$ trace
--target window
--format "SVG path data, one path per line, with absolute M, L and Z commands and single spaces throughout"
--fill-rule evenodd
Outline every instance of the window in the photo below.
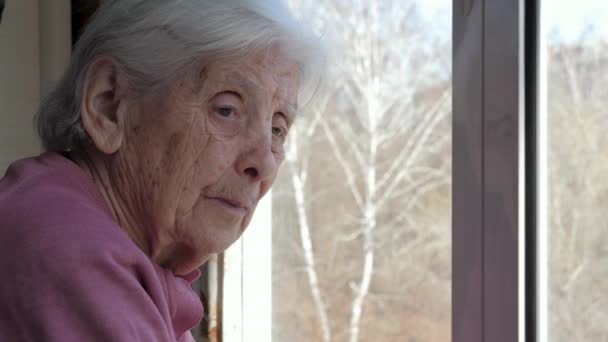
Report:
M 540 124 L 543 134 L 540 142 L 542 159 L 539 164 L 542 170 L 540 199 L 542 224 L 540 234 L 540 279 L 541 341 L 603 341 L 608 339 L 608 300 L 605 295 L 608 285 L 608 238 L 606 209 L 608 192 L 607 170 L 608 162 L 604 150 L 607 143 L 608 115 L 605 102 L 608 95 L 608 9 L 600 2 L 583 0 L 572 6 L 564 7 L 548 0 L 542 10 L 542 40 L 541 53 L 543 65 L 541 78 L 543 109 Z
M 349 184 L 348 172 L 361 172 L 365 168 L 349 169 L 348 160 L 357 158 L 352 146 L 367 136 L 349 125 L 325 127 L 321 117 L 310 115 L 305 127 L 321 126 L 321 137 L 296 134 L 298 159 L 294 170 L 285 171 L 273 195 L 272 234 L 272 254 L 264 265 L 272 265 L 272 289 L 265 303 L 274 303 L 265 330 L 271 341 L 293 340 L 292 332 L 305 340 L 352 340 L 351 318 L 338 318 L 339 304 L 347 307 L 363 287 L 367 290 L 360 317 L 372 313 L 378 318 L 371 327 L 363 323 L 357 334 L 359 340 L 405 340 L 472 342 L 525 341 L 529 342 L 602 341 L 608 337 L 605 296 L 608 274 L 604 258 L 606 254 L 603 206 L 607 189 L 603 180 L 607 164 L 601 150 L 605 137 L 606 60 L 608 11 L 596 2 L 583 0 L 568 8 L 546 1 L 455 0 L 453 10 L 451 138 L 451 265 L 451 315 L 444 327 L 452 326 L 449 336 L 416 335 L 416 329 L 434 329 L 417 321 L 416 328 L 400 330 L 409 321 L 394 317 L 391 305 L 416 303 L 398 295 L 384 306 L 374 299 L 379 280 L 366 287 L 348 272 L 365 269 L 365 255 L 336 249 L 335 237 L 358 219 L 356 197 L 351 187 L 351 198 L 336 195 L 335 188 Z M 406 290 L 410 279 L 398 278 L 401 267 L 424 267 L 426 258 L 390 259 L 398 283 L 397 292 Z M 333 94 L 330 113 L 336 118 L 350 110 L 349 102 Z M 324 272 L 332 277 L 329 286 L 341 289 L 324 296 L 322 284 L 316 294 L 311 285 L 323 282 Z M 346 235 L 346 243 L 358 242 L 365 247 L 365 228 Z M 340 9 L 340 21 L 357 22 L 347 15 L 360 4 L 354 2 Z M 328 222 L 333 231 L 326 235 L 312 232 Z M 353 176 L 355 184 L 365 190 L 369 178 Z M 363 33 L 375 32 L 373 25 L 361 25 Z M 372 265 L 383 266 L 377 249 Z M 354 131 L 353 138 L 343 142 L 337 138 Z M 337 260 L 345 260 L 346 271 L 340 271 Z M 317 163 L 324 168 L 303 174 Z M 299 215 L 297 195 L 305 210 Z M 382 338 L 364 335 L 377 330 Z M 338 202 L 342 211 L 328 211 Z M 323 16 L 318 15 L 317 24 L 323 28 Z M 385 18 L 378 32 L 389 26 Z M 348 89 L 336 81 L 339 92 Z M 250 319 L 241 308 L 241 320 Z M 248 250 L 246 236 L 241 250 Z M 337 170 L 331 168 L 332 162 L 341 165 Z M 427 291 L 413 292 L 424 298 Z M 378 13 L 369 11 L 364 14 L 372 17 Z M 244 271 L 241 284 L 248 282 Z M 405 244 L 397 236 L 393 242 Z M 443 295 L 430 289 L 434 297 Z M 323 158 L 314 148 L 324 151 Z M 347 67 L 349 59 L 345 58 L 343 68 Z M 313 214 L 313 206 L 322 208 Z M 393 216 L 405 213 L 401 208 Z
M 290 2 L 297 14 L 314 23 L 317 30 L 329 38 L 340 64 L 330 69 L 328 86 L 298 121 L 290 135 L 287 157 L 272 193 L 272 203 L 266 203 L 267 213 L 255 213 L 266 218 L 261 226 L 251 225 L 242 242 L 225 255 L 230 260 L 228 268 L 242 270 L 242 290 L 236 289 L 226 299 L 230 301 L 241 295 L 242 308 L 225 323 L 236 330 L 224 330 L 224 337 L 246 341 L 249 335 L 261 341 L 342 341 L 396 340 L 449 341 L 451 337 L 451 8 L 448 2 L 406 1 L 301 0 Z
M 329 86 L 300 120 L 290 138 L 286 161 L 279 179 L 273 189 L 272 220 L 272 341 L 394 341 L 398 340 L 449 341 L 451 334 L 451 10 L 449 2 L 324 0 L 320 1 L 292 1 L 293 8 L 304 18 L 313 18 L 318 30 L 335 39 L 331 42 L 338 63 L 329 70 Z

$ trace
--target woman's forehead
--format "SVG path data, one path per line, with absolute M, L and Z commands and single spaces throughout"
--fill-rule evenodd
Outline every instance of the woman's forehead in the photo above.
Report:
M 256 79 L 277 78 L 290 78 L 297 77 L 298 72 L 298 68 L 296 63 L 280 54 L 265 52 L 250 55 L 242 58 L 229 59 L 220 59 L 207 65 L 209 73 L 218 73 L 230 76 L 235 79 L 242 78 L 244 83 L 250 81 L 256 82 Z
M 269 95 L 264 93 L 270 92 L 275 96 L 280 96 L 292 106 L 296 105 L 297 98 L 298 76 L 298 69 L 296 64 L 284 58 L 276 59 L 271 59 L 247 58 L 234 61 L 219 61 L 214 63 L 210 63 L 201 75 L 202 81 L 212 88 L 227 86 L 234 87 L 240 91 L 255 95 Z

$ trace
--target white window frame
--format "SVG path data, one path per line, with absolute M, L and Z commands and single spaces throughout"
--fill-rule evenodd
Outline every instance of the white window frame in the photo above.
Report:
M 241 238 L 224 253 L 223 281 L 222 334 L 222 342 L 271 341 L 272 331 L 272 278 L 271 274 L 272 264 L 272 194 L 270 190 L 258 204 L 255 213 L 249 226 Z

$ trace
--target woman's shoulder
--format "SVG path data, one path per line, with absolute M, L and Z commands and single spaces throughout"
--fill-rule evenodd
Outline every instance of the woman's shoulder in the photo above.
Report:
M 93 181 L 82 169 L 69 159 L 57 153 L 47 152 L 35 157 L 21 159 L 14 162 L 9 166 L 5 174 L 0 180 L 0 210 L 8 214 L 12 212 L 23 214 L 20 210 L 27 209 L 28 212 L 44 210 L 48 208 L 57 209 L 57 206 L 68 204 L 72 205 L 78 202 L 109 213 Z
M 30 256 L 50 256 L 54 253 L 56 258 L 65 253 L 68 258 L 71 254 L 92 256 L 96 253 L 107 254 L 111 252 L 135 259 L 145 257 L 115 221 L 96 189 L 94 184 L 80 168 L 67 159 L 57 154 L 47 153 L 37 157 L 20 160 L 10 166 L 4 178 L 0 179 L 0 246 L 0 250 L 9 251 L 14 254 L 12 259 L 19 257 L 26 259 Z
M 91 222 L 111 219 L 111 215 L 104 203 L 92 180 L 75 164 L 66 158 L 56 153 L 46 153 L 36 157 L 23 159 L 15 162 L 9 166 L 4 177 L 0 179 L 0 225 L 3 233 L 6 225 L 24 225 L 51 224 L 69 225 L 76 222 Z
M 0 340 L 4 336 L 14 337 L 20 333 L 16 327 L 26 327 L 40 340 L 50 340 L 50 336 L 64 340 L 130 340 L 167 341 L 171 340 L 169 307 L 166 303 L 162 282 L 153 265 L 105 211 L 84 191 L 62 181 L 54 181 L 55 176 L 32 174 L 21 179 L 22 183 L 3 188 L 13 192 L 9 197 L 4 193 L 0 201 L 0 268 L 8 275 L 0 286 L 0 316 L 9 317 L 12 325 L 0 324 Z

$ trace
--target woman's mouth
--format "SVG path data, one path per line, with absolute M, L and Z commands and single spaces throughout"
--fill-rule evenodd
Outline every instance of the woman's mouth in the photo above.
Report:
M 236 213 L 242 214 L 244 215 L 247 211 L 247 207 L 242 202 L 235 199 L 220 197 L 210 197 L 210 199 L 216 203 L 224 208 L 225 208 Z

